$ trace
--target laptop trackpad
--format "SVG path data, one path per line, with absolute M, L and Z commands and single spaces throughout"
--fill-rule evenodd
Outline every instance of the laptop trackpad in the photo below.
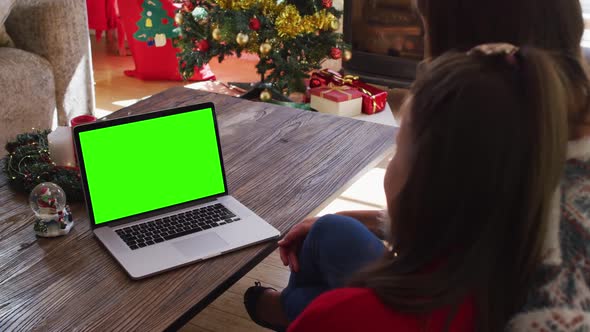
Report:
M 229 244 L 214 232 L 210 232 L 205 234 L 178 241 L 171 244 L 183 254 L 187 257 L 194 257 L 198 255 L 205 255 L 221 253 L 225 247 Z

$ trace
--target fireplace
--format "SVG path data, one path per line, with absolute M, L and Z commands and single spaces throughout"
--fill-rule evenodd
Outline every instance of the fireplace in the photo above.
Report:
M 411 0 L 344 0 L 344 9 L 343 30 L 345 41 L 352 46 L 352 60 L 343 63 L 344 72 L 357 75 L 367 82 L 392 87 L 406 87 L 415 79 L 416 66 L 423 57 L 423 30 L 420 20 L 412 9 Z

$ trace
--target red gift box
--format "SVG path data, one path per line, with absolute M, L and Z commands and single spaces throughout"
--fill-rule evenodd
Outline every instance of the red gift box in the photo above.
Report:
M 362 112 L 368 114 L 374 114 L 380 112 L 385 108 L 387 100 L 387 92 L 371 85 L 358 81 L 354 83 L 353 82 L 353 86 L 361 92 L 363 96 L 363 103 Z
M 313 73 L 310 80 L 310 87 L 314 87 L 327 85 L 331 83 L 338 85 L 346 85 L 354 88 L 361 92 L 363 100 L 362 103 L 362 112 L 368 114 L 374 114 L 382 111 L 385 107 L 387 100 L 387 92 L 381 89 L 360 81 L 358 76 L 347 75 L 343 76 L 339 73 L 333 70 L 327 69 L 323 69 L 323 70 Z

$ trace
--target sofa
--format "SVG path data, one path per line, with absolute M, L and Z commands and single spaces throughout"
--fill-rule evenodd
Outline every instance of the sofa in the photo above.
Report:
M 87 19 L 86 4 L 85 0 L 0 0 L 0 35 L 4 25 L 8 37 L 0 37 L 0 64 L 0 156 L 6 155 L 4 145 L 18 134 L 36 129 L 46 129 L 56 125 L 67 125 L 70 119 L 78 115 L 94 113 L 94 96 L 91 57 Z

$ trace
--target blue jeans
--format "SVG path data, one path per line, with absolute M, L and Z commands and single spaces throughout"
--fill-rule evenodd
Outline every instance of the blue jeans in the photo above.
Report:
M 371 263 L 376 261 L 384 254 L 386 249 L 382 241 L 378 238 L 356 219 L 338 215 L 327 215 L 317 219 L 304 241 L 298 257 L 300 267 L 299 272 L 292 272 L 287 287 L 282 291 L 281 298 L 283 308 L 289 320 L 293 321 L 307 306 L 311 301 L 321 294 L 329 290 L 345 286 L 354 273 Z

